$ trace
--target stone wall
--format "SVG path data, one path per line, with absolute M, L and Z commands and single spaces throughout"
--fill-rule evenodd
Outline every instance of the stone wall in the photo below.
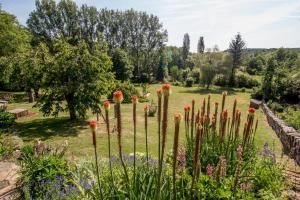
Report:
M 286 125 L 283 120 L 279 119 L 271 110 L 266 104 L 267 103 L 262 103 L 261 106 L 266 116 L 267 120 L 269 124 L 273 129 L 275 131 L 283 146 L 283 152 L 291 158 L 295 160 L 298 165 L 300 165 L 300 133 L 299 133 L 293 128 Z

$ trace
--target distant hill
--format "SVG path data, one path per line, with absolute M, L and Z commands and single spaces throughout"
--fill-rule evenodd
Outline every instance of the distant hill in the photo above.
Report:
M 266 52 L 270 52 L 275 51 L 280 48 L 248 48 L 244 50 L 245 52 L 250 53 L 255 53 Z M 300 48 L 286 48 L 284 49 L 293 50 L 299 52 L 300 52 Z M 224 52 L 228 52 L 228 49 L 224 51 Z

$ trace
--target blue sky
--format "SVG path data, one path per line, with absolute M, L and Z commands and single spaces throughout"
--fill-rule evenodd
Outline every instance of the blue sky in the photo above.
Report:
M 247 48 L 300 47 L 300 0 L 74 0 L 78 5 L 85 4 L 92 5 L 101 8 L 121 9 L 122 10 L 131 8 L 152 13 L 158 16 L 163 24 L 164 28 L 168 30 L 168 45 L 182 46 L 182 41 L 184 33 L 189 33 L 191 40 L 191 50 L 195 52 L 199 36 L 204 36 L 205 43 L 206 47 L 212 47 L 216 44 L 223 50 L 227 48 L 231 39 L 237 32 L 241 33 L 247 44 Z M 25 25 L 29 14 L 34 8 L 35 0 L 0 0 L 3 9 L 17 16 L 21 23 Z

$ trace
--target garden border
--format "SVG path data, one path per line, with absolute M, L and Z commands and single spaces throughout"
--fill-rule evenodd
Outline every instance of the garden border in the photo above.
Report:
M 267 105 L 265 102 L 261 102 L 261 107 L 265 114 L 269 125 L 270 125 L 277 135 L 281 142 L 283 147 L 283 153 L 290 157 L 290 158 L 294 159 L 297 164 L 300 165 L 300 133 L 295 130 L 295 129 L 291 127 L 286 125 L 284 121 L 277 117 Z

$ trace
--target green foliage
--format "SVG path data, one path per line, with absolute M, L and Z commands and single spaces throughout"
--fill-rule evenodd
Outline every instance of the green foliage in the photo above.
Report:
M 232 57 L 232 68 L 229 80 L 229 84 L 230 86 L 234 86 L 235 76 L 235 72 L 237 68 L 242 62 L 243 49 L 245 48 L 245 43 L 242 38 L 240 33 L 239 32 L 231 42 L 229 46 L 229 51 Z
M 255 79 L 253 78 L 249 75 L 245 73 L 239 72 L 238 72 L 235 77 L 235 83 L 237 87 L 242 88 L 242 87 L 249 88 L 257 87 L 259 84 L 259 82 Z
M 0 129 L 8 128 L 15 124 L 15 116 L 12 114 L 0 108 Z
M 204 53 L 205 47 L 204 40 L 203 36 L 201 36 L 198 41 L 197 48 L 197 53 Z
M 296 107 L 288 107 L 284 109 L 283 113 L 278 113 L 279 115 L 287 124 L 288 125 L 294 128 L 298 131 L 300 131 L 300 109 Z
M 80 8 L 74 1 L 64 0 L 57 2 L 53 0 L 38 0 L 36 3 L 36 9 L 30 13 L 27 23 L 29 30 L 37 36 L 37 41 L 44 41 L 52 51 L 53 46 L 53 38 L 63 37 L 68 38 L 68 42 L 72 45 L 77 45 L 83 41 L 88 45 L 89 50 L 93 50 L 97 44 L 104 39 L 107 42 L 110 52 L 117 48 L 121 48 L 126 51 L 130 60 L 134 67 L 134 80 L 140 80 L 143 73 L 149 74 L 152 78 L 156 76 L 160 50 L 161 50 L 167 40 L 167 32 L 163 27 L 157 16 L 148 14 L 145 12 L 136 11 L 132 9 L 124 11 L 118 10 L 111 10 L 104 8 L 99 10 L 92 6 L 82 5 Z
M 191 77 L 190 77 L 186 79 L 185 84 L 186 87 L 192 87 L 194 82 L 194 79 Z
M 254 87 L 252 93 L 251 94 L 251 98 L 259 100 L 262 100 L 263 98 L 263 93 L 261 88 L 259 87 Z
M 265 61 L 263 57 L 261 56 L 255 56 L 251 57 L 247 64 L 246 71 L 250 74 L 252 75 L 259 74 L 263 71 L 265 63 Z
M 20 170 L 21 176 L 18 183 L 20 190 L 21 197 L 24 199 L 52 199 L 57 196 L 59 192 L 65 191 L 66 186 L 70 184 L 71 172 L 70 166 L 66 160 L 63 156 L 65 149 L 61 150 L 58 149 L 50 151 L 45 144 L 38 144 L 35 146 L 24 146 L 21 151 L 21 155 L 19 159 Z
M 273 94 L 272 93 L 272 82 L 275 70 L 275 68 L 277 64 L 274 58 L 270 58 L 267 63 L 267 66 L 264 75 L 263 79 L 262 88 L 265 100 L 271 99 Z
M 127 81 L 131 79 L 133 75 L 132 76 L 133 67 L 130 63 L 130 61 L 126 52 L 123 50 L 119 48 L 118 48 L 113 51 L 112 59 L 113 65 L 113 71 L 115 74 L 117 80 Z
M 201 73 L 201 80 L 202 84 L 206 85 L 207 88 L 210 88 L 208 87 L 212 84 L 214 77 L 215 79 L 216 73 L 216 67 L 212 64 L 210 65 L 204 65 L 200 67 Z
M 62 39 L 55 42 L 55 54 L 52 59 L 51 66 L 46 68 L 43 73 L 43 86 L 44 94 L 36 104 L 45 115 L 52 115 L 57 116 L 59 112 L 68 111 L 70 115 L 70 119 L 75 119 L 78 117 L 85 117 L 87 109 L 91 109 L 95 112 L 98 111 L 100 103 L 100 97 L 107 94 L 111 91 L 113 84 L 113 75 L 110 71 L 111 67 L 111 62 L 104 47 L 99 46 L 92 52 L 94 53 L 89 52 L 88 48 L 85 42 L 80 43 L 78 46 L 73 46 Z M 67 104 L 63 103 L 66 99 Z
M 218 74 L 215 76 L 214 83 L 215 85 L 220 86 L 224 86 L 228 85 L 228 77 L 227 79 L 226 75 L 222 74 Z
M 113 92 L 117 90 L 121 90 L 123 94 L 124 98 L 123 102 L 126 103 L 131 103 L 131 97 L 134 95 L 139 95 L 139 94 L 138 90 L 134 87 L 134 85 L 127 81 L 123 82 L 117 82 L 116 81 L 115 86 L 112 91 L 109 95 L 108 97 L 109 99 L 113 99 Z
M 25 28 L 20 25 L 15 16 L 12 15 L 0 9 L 0 83 L 8 83 L 11 75 L 13 71 L 13 66 L 12 61 L 15 61 L 15 55 L 20 52 L 23 52 L 29 45 L 30 38 L 30 34 L 26 30 Z
M 155 104 L 153 100 L 152 100 L 149 106 L 148 116 L 150 117 L 154 117 L 157 111 L 157 107 L 156 102 Z
M 270 100 L 269 102 L 268 100 L 268 105 L 273 111 L 278 112 L 283 112 L 284 108 L 281 104 L 277 102 L 273 102 Z
M 11 136 L 4 135 L 4 133 L 0 131 L 0 160 L 4 160 L 11 159 L 13 158 L 13 154 L 15 150 L 16 143 L 15 142 Z
M 182 51 L 182 56 L 184 62 L 188 57 L 190 48 L 190 41 L 189 34 L 187 33 L 184 34 L 183 42 Z
M 191 71 L 190 72 L 190 76 L 193 78 L 194 82 L 194 83 L 199 84 L 200 82 L 201 73 L 199 68 L 195 68 Z M 182 80 L 185 80 L 189 77 L 186 78 L 182 77 L 185 78 Z
M 178 81 L 180 78 L 180 71 L 178 67 L 179 66 L 172 66 L 170 69 L 170 74 L 171 76 L 173 81 Z

